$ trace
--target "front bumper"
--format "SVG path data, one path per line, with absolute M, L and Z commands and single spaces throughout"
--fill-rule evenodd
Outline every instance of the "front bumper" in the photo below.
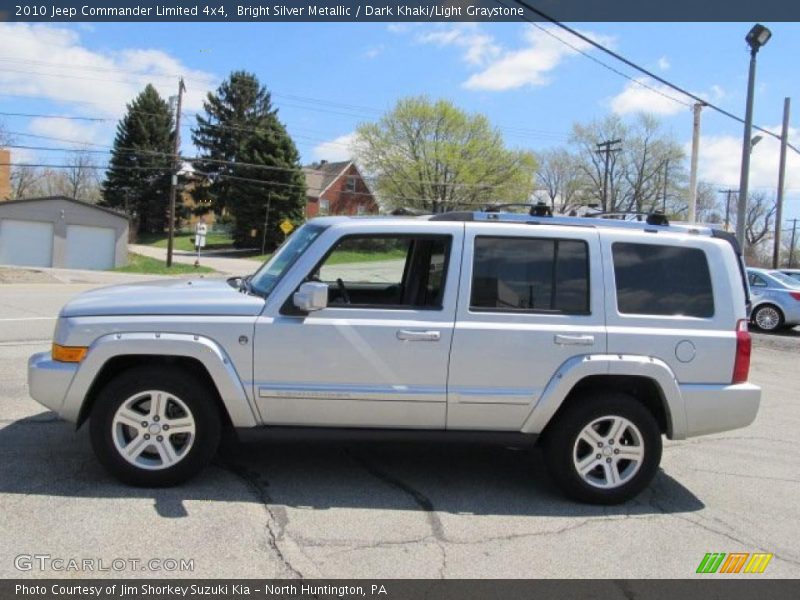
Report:
M 754 421 L 760 404 L 761 388 L 753 384 L 745 383 L 732 385 L 680 385 L 687 418 L 687 437 L 711 434 L 745 427 Z
M 62 416 L 64 400 L 74 376 L 78 369 L 78 364 L 53 361 L 50 352 L 43 352 L 32 355 L 28 361 L 28 386 L 31 397 L 39 403 Z

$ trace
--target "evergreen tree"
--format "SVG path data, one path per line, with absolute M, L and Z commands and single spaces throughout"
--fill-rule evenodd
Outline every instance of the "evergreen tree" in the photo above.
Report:
M 167 221 L 170 182 L 173 168 L 173 145 L 174 123 L 170 106 L 149 83 L 144 89 L 127 107 L 127 113 L 119 122 L 110 161 L 103 188 L 103 205 L 122 209 L 138 223 L 138 231 L 154 233 L 163 232 Z
M 267 231 L 267 248 L 275 247 L 284 237 L 277 225 L 286 218 L 297 224 L 303 217 L 306 188 L 297 150 L 271 103 L 271 96 L 254 75 L 243 71 L 236 71 L 213 93 L 209 93 L 204 104 L 205 115 L 198 115 L 192 139 L 202 155 L 194 163 L 195 171 L 207 178 L 205 184 L 194 189 L 195 200 L 202 202 L 209 201 L 217 214 L 225 213 L 234 219 L 233 239 L 238 247 L 260 246 L 264 229 L 266 205 L 270 202 L 269 225 Z

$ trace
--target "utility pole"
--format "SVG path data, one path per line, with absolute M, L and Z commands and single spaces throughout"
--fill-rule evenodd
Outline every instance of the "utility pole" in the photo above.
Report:
M 785 183 L 785 173 L 787 149 L 789 129 L 790 107 L 790 98 L 786 97 L 784 101 L 783 122 L 782 127 L 779 168 L 777 197 L 775 222 L 776 222 L 773 253 L 772 268 L 776 270 L 779 266 L 779 260 L 781 237 L 781 229 Z
M 604 163 L 603 186 L 602 196 L 603 212 L 608 211 L 608 182 L 610 163 L 610 157 L 612 153 L 616 153 L 621 151 L 621 147 L 613 147 L 621 144 L 621 139 L 603 141 L 595 145 L 598 147 L 597 154 L 604 154 Z
M 725 231 L 729 231 L 730 221 L 730 209 L 731 199 L 732 195 L 737 193 L 737 190 L 729 189 L 724 190 L 719 190 L 719 194 L 720 193 L 726 194 L 725 210 L 725 214 L 724 225 Z
M 264 255 L 265 253 L 266 243 L 267 231 L 269 220 L 269 216 L 271 205 L 271 199 L 272 193 L 271 190 L 268 194 L 268 198 L 266 206 L 265 217 L 264 229 L 262 239 L 261 254 Z
M 789 261 L 788 268 L 793 268 L 793 259 L 796 237 L 796 232 L 798 219 L 795 218 L 791 220 L 793 224 L 790 244 L 789 257 Z
M 178 177 L 178 173 L 180 169 L 180 126 L 183 94 L 186 89 L 184 83 L 183 78 L 180 78 L 179 83 L 175 120 L 174 151 L 174 165 L 171 180 L 169 202 L 167 258 L 166 259 L 166 266 L 171 268 L 172 264 L 174 242 L 175 224 L 176 200 Z
M 692 152 L 690 166 L 689 201 L 688 216 L 688 220 L 691 224 L 696 221 L 697 183 L 697 176 L 700 134 L 700 128 L 701 110 L 705 104 L 698 102 L 693 105 L 693 127 Z
M 668 157 L 665 161 L 664 170 L 663 196 L 662 199 L 662 212 L 665 216 L 667 213 L 667 193 L 668 185 L 669 163 L 670 161 Z

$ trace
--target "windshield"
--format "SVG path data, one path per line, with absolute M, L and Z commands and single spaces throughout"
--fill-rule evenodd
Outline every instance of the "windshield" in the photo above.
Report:
M 771 271 L 769 274 L 775 279 L 779 281 L 785 285 L 792 287 L 800 287 L 800 281 L 794 278 L 779 271 Z
M 269 295 L 285 274 L 313 242 L 327 227 L 318 225 L 305 224 L 289 237 L 273 255 L 252 277 L 250 281 L 251 289 L 256 293 L 265 297 Z

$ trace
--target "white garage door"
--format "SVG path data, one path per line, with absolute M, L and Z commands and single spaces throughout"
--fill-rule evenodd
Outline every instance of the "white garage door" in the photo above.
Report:
M 114 229 L 110 228 L 74 225 L 67 225 L 65 265 L 69 268 L 102 270 L 114 268 L 115 248 L 116 237 Z
M 53 234 L 53 224 L 34 221 L 3 219 L 0 223 L 0 264 L 30 266 L 48 267 L 52 265 Z

